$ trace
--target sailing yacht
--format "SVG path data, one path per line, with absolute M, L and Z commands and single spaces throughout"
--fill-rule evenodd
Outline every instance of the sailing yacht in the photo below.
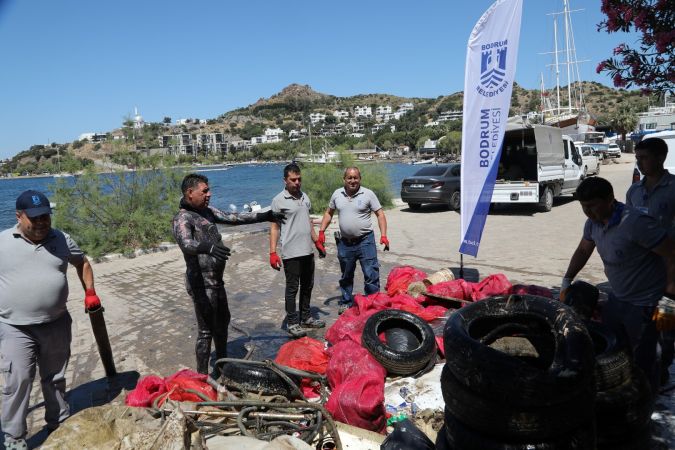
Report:
M 554 51 L 549 53 L 554 55 L 554 62 L 548 66 L 554 67 L 556 86 L 552 92 L 547 91 L 544 86 L 543 73 L 541 77 L 541 98 L 542 120 L 544 124 L 558 127 L 569 133 L 583 133 L 593 131 L 595 122 L 586 109 L 578 65 L 581 61 L 577 60 L 576 50 L 570 13 L 582 10 L 570 10 L 569 0 L 563 0 L 563 11 L 549 14 L 554 17 Z M 567 92 L 561 92 L 560 86 L 561 68 L 566 72 Z M 561 46 L 559 46 L 558 25 L 558 17 L 562 15 L 564 26 Z

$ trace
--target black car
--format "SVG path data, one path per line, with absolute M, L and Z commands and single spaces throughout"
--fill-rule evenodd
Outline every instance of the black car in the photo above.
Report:
M 454 211 L 460 209 L 460 174 L 461 164 L 456 163 L 454 164 L 440 164 L 424 166 L 412 176 L 406 178 L 402 181 L 401 192 L 401 197 L 402 201 L 408 204 L 410 208 L 414 210 L 420 208 L 422 204 L 444 204 Z

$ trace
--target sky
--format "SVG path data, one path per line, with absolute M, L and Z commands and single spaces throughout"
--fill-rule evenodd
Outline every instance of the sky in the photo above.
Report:
M 383 93 L 407 97 L 437 97 L 463 90 L 466 44 L 473 26 L 493 0 L 362 0 L 320 1 L 270 0 L 222 1 L 126 0 L 104 1 L 79 0 L 0 0 L 0 158 L 7 158 L 36 144 L 73 142 L 82 133 L 112 131 L 137 109 L 147 122 L 161 122 L 164 117 L 208 119 L 273 95 L 291 83 L 308 84 L 316 91 L 337 96 Z M 548 89 L 556 84 L 549 67 L 553 57 L 540 53 L 553 51 L 553 17 L 546 14 L 562 10 L 562 0 L 523 0 L 523 13 L 515 81 L 527 89 L 539 88 L 541 73 Z M 612 85 L 608 76 L 595 74 L 595 67 L 621 42 L 635 43 L 635 35 L 598 33 L 597 24 L 603 19 L 599 0 L 571 0 L 572 18 L 578 60 L 591 60 L 579 66 L 582 79 Z

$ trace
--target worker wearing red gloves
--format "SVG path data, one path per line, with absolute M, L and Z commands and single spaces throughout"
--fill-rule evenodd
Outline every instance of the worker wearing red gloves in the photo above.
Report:
M 273 199 L 271 206 L 273 213 L 284 213 L 287 221 L 281 224 L 272 223 L 270 229 L 270 265 L 277 271 L 283 266 L 286 278 L 285 299 L 285 308 L 287 316 L 287 331 L 292 338 L 305 337 L 307 328 L 321 328 L 325 326 L 325 322 L 310 316 L 310 302 L 313 286 L 315 265 L 313 247 L 317 249 L 321 258 L 325 256 L 325 246 L 318 240 L 310 217 L 311 201 L 301 189 L 301 171 L 298 165 L 291 163 L 284 168 L 284 179 L 285 189 Z M 299 308 L 296 309 L 296 297 L 299 290 Z M 280 257 L 277 251 L 277 243 L 281 243 Z
M 51 209 L 49 200 L 42 192 L 30 190 L 20 194 L 16 201 L 17 225 L 0 233 L 0 306 L 0 374 L 5 381 L 0 395 L 2 406 L 0 422 L 4 436 L 5 448 L 26 448 L 27 418 L 30 396 L 37 365 L 44 399 L 46 428 L 54 431 L 71 413 L 65 398 L 65 373 L 70 354 L 72 320 L 66 306 L 69 292 L 66 273 L 69 263 L 74 265 L 85 292 L 85 310 L 100 308 L 101 303 L 94 289 L 94 275 L 89 261 L 69 235 L 51 227 Z
M 389 251 L 389 241 L 387 237 L 387 223 L 384 211 L 377 197 L 374 192 L 361 186 L 361 175 L 358 167 L 348 167 L 344 173 L 344 187 L 338 189 L 333 193 L 326 211 L 323 217 L 319 232 L 319 242 L 325 245 L 325 230 L 329 225 L 336 210 L 338 211 L 340 232 L 336 234 L 338 257 L 342 274 L 339 283 L 342 295 L 338 311 L 341 315 L 345 310 L 353 305 L 353 284 L 356 261 L 360 263 L 364 278 L 364 288 L 366 296 L 380 291 L 379 266 L 371 216 L 372 212 L 376 215 L 380 232 L 380 244 L 384 244 L 384 251 Z

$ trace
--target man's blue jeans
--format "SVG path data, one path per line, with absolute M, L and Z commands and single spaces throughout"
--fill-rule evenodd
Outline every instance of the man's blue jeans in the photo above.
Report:
M 338 251 L 338 258 L 342 274 L 339 282 L 342 298 L 340 304 L 353 302 L 353 287 L 354 275 L 357 261 L 360 263 L 364 278 L 365 285 L 364 288 L 365 294 L 369 295 L 380 291 L 379 273 L 379 263 L 377 257 L 377 248 L 375 242 L 374 233 L 371 231 L 362 239 L 355 242 L 350 242 L 345 239 L 341 239 L 338 243 L 337 247 Z

